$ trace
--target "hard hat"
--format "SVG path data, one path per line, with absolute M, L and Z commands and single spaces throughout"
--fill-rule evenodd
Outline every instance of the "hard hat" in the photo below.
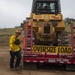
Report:
M 15 33 L 17 33 L 21 34 L 21 29 L 20 28 L 16 30 Z

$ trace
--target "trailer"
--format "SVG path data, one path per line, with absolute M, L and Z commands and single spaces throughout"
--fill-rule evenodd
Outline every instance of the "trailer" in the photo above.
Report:
M 51 64 L 52 63 L 57 64 L 61 64 L 66 65 L 66 69 L 69 70 L 71 69 L 74 70 L 75 62 L 75 47 L 74 43 L 75 45 L 74 39 L 75 41 L 74 30 L 75 28 L 72 21 L 71 26 L 71 38 L 70 40 L 68 33 L 69 32 L 65 31 L 65 26 L 62 13 L 61 14 L 60 0 L 33 0 L 32 9 L 30 16 L 31 17 L 26 18 L 26 19 L 21 25 L 23 29 L 24 34 L 23 41 L 22 46 L 23 44 L 23 62 L 25 66 L 29 67 L 29 69 L 34 67 L 32 66 L 34 65 L 35 67 L 34 68 L 36 68 L 37 63 L 47 63 Z M 69 45 L 69 43 L 71 39 L 71 45 L 70 43 Z M 44 7 L 44 6 L 46 6 L 45 10 Z

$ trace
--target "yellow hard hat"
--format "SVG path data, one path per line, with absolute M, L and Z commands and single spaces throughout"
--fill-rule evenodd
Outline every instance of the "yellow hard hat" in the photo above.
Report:
M 16 33 L 20 33 L 21 35 L 21 29 L 18 29 L 14 32 Z

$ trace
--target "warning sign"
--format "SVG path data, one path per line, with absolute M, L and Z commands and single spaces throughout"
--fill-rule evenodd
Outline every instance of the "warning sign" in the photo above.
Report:
M 58 53 L 64 54 L 65 53 L 70 53 L 68 54 L 72 53 L 72 48 L 70 47 L 58 47 Z
M 50 53 L 54 53 L 67 54 L 71 54 L 72 52 L 72 48 L 67 46 L 47 46 L 37 45 L 33 45 L 32 49 L 34 53 L 35 52 L 43 52 L 48 53 L 46 52 Z

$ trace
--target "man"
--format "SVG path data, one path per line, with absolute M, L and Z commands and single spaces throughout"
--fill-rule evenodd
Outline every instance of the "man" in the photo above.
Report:
M 21 47 L 19 38 L 18 38 L 21 33 L 21 30 L 19 29 L 18 28 L 15 32 L 15 34 L 11 36 L 9 41 L 10 53 L 10 57 L 11 55 L 10 60 L 10 68 L 12 71 L 15 67 L 15 69 L 21 69 L 19 67 L 21 59 L 21 55 L 20 50 L 21 52 Z M 16 62 L 14 62 L 14 61 L 16 55 Z M 15 64 L 15 65 L 14 66 L 14 64 Z

